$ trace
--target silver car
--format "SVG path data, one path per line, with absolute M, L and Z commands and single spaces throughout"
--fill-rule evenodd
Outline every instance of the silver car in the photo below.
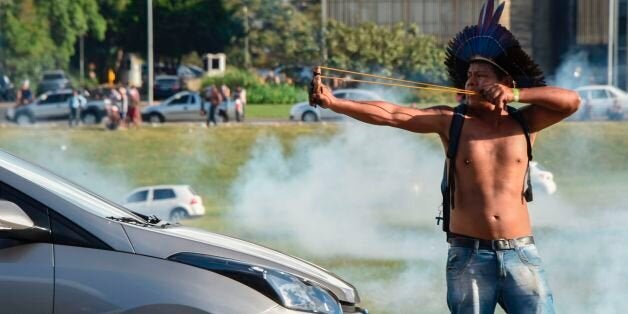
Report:
M 343 116 L 329 109 L 310 106 L 308 102 L 302 102 L 294 105 L 290 111 L 290 120 L 298 120 L 306 122 L 313 122 L 325 119 L 338 119 L 343 117 Z M 368 90 L 358 89 L 341 89 L 331 92 L 336 98 L 345 99 L 349 99 L 359 101 L 363 101 L 382 100 L 383 98 L 376 93 Z
M 70 113 L 70 109 L 68 101 L 73 93 L 71 89 L 61 89 L 63 90 L 49 91 L 41 95 L 33 102 L 27 105 L 13 108 L 9 108 L 6 112 L 6 119 L 21 125 L 31 124 L 43 120 L 49 120 L 68 119 Z M 87 124 L 99 123 L 105 114 L 105 107 L 104 100 L 88 100 L 81 112 L 81 119 Z
M 142 114 L 143 120 L 153 123 L 159 123 L 175 121 L 204 121 L 208 118 L 200 114 L 202 108 L 208 111 L 208 104 L 204 102 L 198 93 L 189 91 L 183 91 L 172 96 L 157 105 L 146 107 L 142 109 Z M 219 105 L 219 109 L 225 109 L 230 118 L 235 117 L 235 104 L 232 100 Z
M 192 228 L 162 222 L 155 218 L 138 216 L 43 169 L 0 150 L 0 302 L 3 312 L 12 313 L 220 313 L 224 314 L 257 313 L 367 313 L 356 306 L 360 300 L 354 287 L 325 270 L 302 260 L 244 241 Z
M 592 85 L 580 87 L 576 89 L 581 99 L 581 105 L 576 113 L 572 114 L 572 119 L 582 120 L 597 119 L 622 120 L 625 112 L 628 111 L 628 94 L 622 90 L 616 87 L 607 85 Z

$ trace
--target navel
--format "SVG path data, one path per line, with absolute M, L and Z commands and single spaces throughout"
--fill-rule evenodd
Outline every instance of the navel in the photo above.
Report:
M 500 220 L 500 216 L 496 215 L 495 215 L 491 217 L 495 220 Z
M 517 163 L 521 163 L 522 161 L 522 159 L 521 158 L 517 158 L 516 161 Z
M 470 165 L 471 161 L 469 159 L 465 159 L 464 163 L 466 164 L 464 165 Z

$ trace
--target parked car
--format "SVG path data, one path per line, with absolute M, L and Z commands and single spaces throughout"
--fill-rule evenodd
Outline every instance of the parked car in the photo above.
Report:
M 44 72 L 38 86 L 38 94 L 42 94 L 48 91 L 52 91 L 60 89 L 65 89 L 72 88 L 71 82 L 63 70 L 55 70 L 53 71 L 48 71 Z
M 142 108 L 142 116 L 143 120 L 153 123 L 160 123 L 174 121 L 204 121 L 208 118 L 200 114 L 203 101 L 198 92 L 184 91 L 174 95 L 157 105 L 150 106 Z M 235 118 L 235 103 L 231 101 L 222 104 L 221 107 L 225 108 L 229 119 Z M 204 104 L 203 108 L 208 111 L 208 104 Z
M 530 161 L 530 177 L 533 188 L 536 191 L 540 191 L 546 194 L 550 195 L 555 193 L 557 189 L 557 186 L 553 178 L 553 174 L 550 172 L 544 169 L 535 161 Z
M 628 110 L 628 94 L 620 89 L 609 85 L 591 85 L 581 87 L 576 89 L 581 99 L 581 104 L 577 112 L 572 115 L 573 119 L 582 120 L 597 119 L 622 120 L 626 111 Z
M 203 206 L 201 197 L 188 185 L 161 185 L 159 186 L 149 186 L 137 188 L 128 194 L 124 199 L 123 205 L 132 211 L 147 216 L 155 216 L 162 220 L 168 220 L 172 222 L 178 222 L 183 219 L 205 215 L 205 207 Z
M 153 90 L 155 99 L 162 99 L 167 98 L 183 90 L 182 82 L 178 76 L 170 75 L 158 75 L 155 79 Z
M 292 106 L 290 113 L 290 120 L 298 120 L 306 122 L 313 122 L 325 119 L 338 119 L 343 117 L 343 116 L 329 109 L 318 107 L 311 107 L 308 102 L 301 102 Z M 368 101 L 373 100 L 382 100 L 383 98 L 376 93 L 368 90 L 358 89 L 339 89 L 332 92 L 332 93 L 336 98 Z
M 202 230 L 139 216 L 46 170 L 0 150 L 0 281 L 2 312 L 15 313 L 213 313 L 231 314 L 252 313 L 277 314 L 322 313 L 335 314 L 368 313 L 357 306 L 360 300 L 355 288 L 332 273 L 307 262 L 255 244 Z
M 41 95 L 33 102 L 27 105 L 10 108 L 6 111 L 6 119 L 21 125 L 31 124 L 43 120 L 51 120 L 68 119 L 70 112 L 68 101 L 73 92 L 69 89 L 63 89 L 61 90 L 49 91 Z M 87 103 L 81 112 L 81 118 L 85 124 L 99 123 L 106 114 L 104 100 L 88 99 Z

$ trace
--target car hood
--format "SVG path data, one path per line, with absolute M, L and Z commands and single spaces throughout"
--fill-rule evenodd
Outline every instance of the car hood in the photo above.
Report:
M 123 224 L 136 253 L 165 259 L 175 254 L 185 252 L 196 253 L 232 259 L 256 265 L 274 268 L 302 277 L 317 283 L 333 292 L 341 301 L 355 304 L 359 303 L 359 297 L 355 288 L 335 275 L 324 269 L 305 261 L 271 249 L 245 241 L 230 237 L 194 228 L 179 226 L 164 228 L 148 228 L 139 226 Z

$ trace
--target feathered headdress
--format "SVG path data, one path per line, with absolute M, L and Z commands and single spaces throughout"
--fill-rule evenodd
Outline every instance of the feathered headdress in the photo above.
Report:
M 464 88 L 467 78 L 467 73 L 470 63 L 474 61 L 481 61 L 490 63 L 506 74 L 511 76 L 515 82 L 517 87 L 528 87 L 545 86 L 544 76 L 539 67 L 521 47 L 510 31 L 498 23 L 504 8 L 504 2 L 494 11 L 494 0 L 487 0 L 487 2 L 483 5 L 477 25 L 468 26 L 451 40 L 447 48 L 445 64 L 451 81 L 458 88 Z

